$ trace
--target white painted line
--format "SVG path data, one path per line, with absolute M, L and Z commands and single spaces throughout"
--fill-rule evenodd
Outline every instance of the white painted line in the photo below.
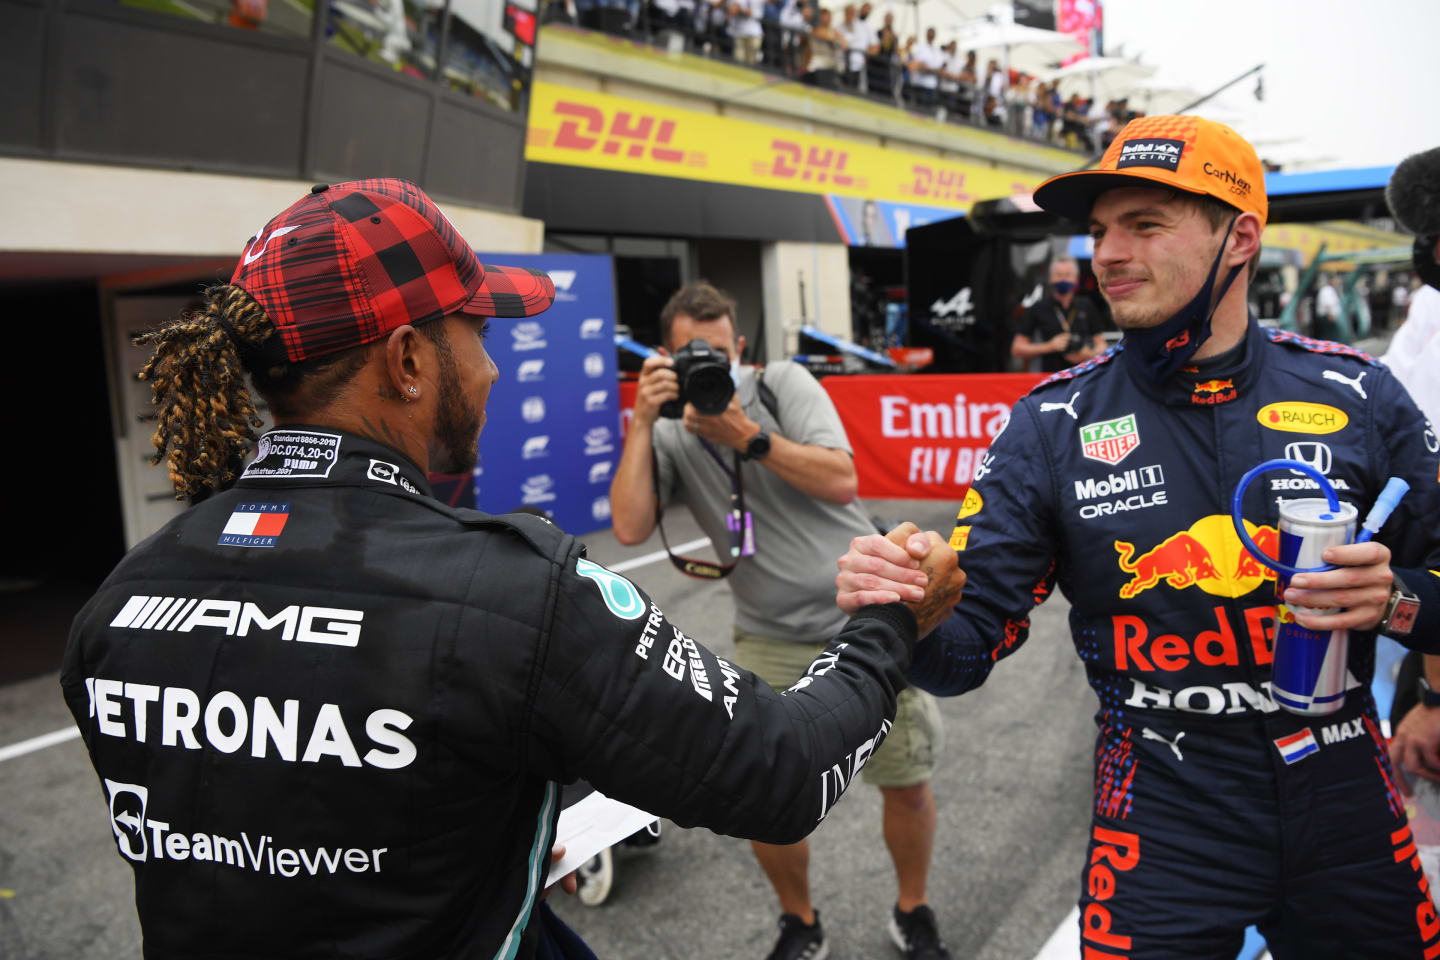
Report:
M 75 725 L 0 748 L 0 762 L 2 762 L 70 740 L 80 737 L 80 730 Z
M 1078 905 L 1072 909 L 1037 954 L 1034 960 L 1080 960 L 1079 911 Z
M 605 565 L 610 572 L 621 573 L 663 559 L 667 556 L 665 550 L 661 550 L 612 565 Z M 710 539 L 706 537 L 676 545 L 673 550 L 678 554 L 710 544 Z
M 2 762 L 79 737 L 81 732 L 74 726 L 45 734 L 4 747 L 0 747 L 0 762 Z M 606 568 L 614 572 L 619 573 L 655 562 L 666 557 L 666 552 L 661 550 L 612 565 Z M 674 550 L 681 553 L 708 545 L 710 541 L 708 537 L 694 540 L 677 545 Z

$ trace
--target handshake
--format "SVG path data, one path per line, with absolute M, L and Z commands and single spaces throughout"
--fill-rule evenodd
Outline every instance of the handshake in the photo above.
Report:
M 915 613 L 919 626 L 919 637 L 926 636 L 945 620 L 961 597 L 967 575 L 959 567 L 955 550 L 934 531 L 921 532 L 915 524 L 907 521 L 883 536 L 876 534 L 854 538 L 849 551 L 837 560 L 837 604 L 850 616 L 865 605 L 901 601 Z

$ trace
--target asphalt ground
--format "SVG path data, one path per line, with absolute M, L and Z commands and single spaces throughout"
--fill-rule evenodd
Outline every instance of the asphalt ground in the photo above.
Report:
M 1068 637 L 1065 601 L 1055 596 L 1036 612 L 1028 646 L 999 667 L 981 690 L 941 702 L 947 738 L 933 783 L 940 811 L 929 895 L 955 958 L 1030 960 L 1075 905 L 1090 807 L 1094 701 Z M 0 956 L 9 960 L 126 960 L 142 956 L 130 870 L 118 856 L 96 777 L 77 738 L 0 761 Z M 614 890 L 604 905 L 594 909 L 557 893 L 551 902 L 602 958 L 763 958 L 775 938 L 778 906 L 745 841 L 669 826 L 657 847 L 618 852 Z M 896 894 L 892 867 L 882 839 L 879 791 L 862 783 L 851 790 L 812 837 L 811 887 L 836 958 L 896 957 L 885 927 Z M 662 559 L 626 571 L 681 627 L 723 656 L 731 655 L 732 603 L 727 585 L 687 579 Z M 72 725 L 53 672 L 0 687 L 0 748 Z M 866 506 L 886 522 L 910 519 L 948 535 L 956 505 L 937 501 L 873 501 Z M 658 536 L 637 547 L 620 546 L 607 529 L 586 538 L 597 561 L 615 564 L 660 550 Z M 702 536 L 687 512 L 667 512 L 667 531 L 675 544 Z

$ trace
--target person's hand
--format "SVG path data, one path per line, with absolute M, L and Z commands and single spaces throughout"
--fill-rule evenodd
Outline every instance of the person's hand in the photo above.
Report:
M 1396 727 L 1389 748 L 1391 762 L 1401 794 L 1408 797 L 1412 792 L 1408 776 L 1420 776 L 1440 783 L 1440 707 L 1428 707 L 1418 702 L 1403 718 Z
M 917 617 L 918 638 L 924 638 L 949 616 L 961 597 L 967 574 L 959 568 L 956 551 L 934 531 L 925 531 L 921 536 L 927 538 L 929 548 L 926 556 L 919 560 L 920 569 L 927 577 L 924 597 L 920 601 L 905 603 Z M 906 543 L 908 553 L 910 541 L 918 539 L 914 534 L 898 528 L 887 536 L 894 542 Z
M 1063 352 L 1067 350 L 1070 342 L 1070 333 L 1063 331 L 1051 338 L 1046 343 L 1049 352 L 1054 353 Z
M 645 358 L 637 386 L 634 414 L 634 418 L 637 423 L 648 426 L 653 424 L 658 419 L 660 406 L 667 401 L 678 399 L 680 395 L 678 379 L 673 369 L 673 359 L 663 353 Z
M 921 636 L 925 636 L 947 617 L 961 595 L 966 575 L 959 568 L 955 552 L 935 531 L 921 532 L 915 524 L 906 521 L 883 537 L 877 534 L 854 538 L 849 551 L 837 561 L 837 604 L 849 615 L 868 604 L 904 601 L 916 614 Z
M 1336 565 L 1335 570 L 1295 575 L 1285 593 L 1284 602 L 1291 607 L 1299 624 L 1309 629 L 1323 631 L 1344 628 L 1364 631 L 1374 628 L 1382 619 L 1394 577 L 1389 566 L 1390 550 L 1380 542 L 1369 542 L 1328 547 L 1322 554 L 1323 562 Z M 1333 614 L 1316 616 L 1292 609 L 1297 606 L 1318 609 L 1344 608 Z
M 741 452 L 747 451 L 749 442 L 760 430 L 759 425 L 747 416 L 739 404 L 738 395 L 732 395 L 729 405 L 722 413 L 712 416 L 700 415 L 692 404 L 686 404 L 682 421 L 684 428 L 689 432 L 716 445 L 728 446 Z
M 906 522 L 897 527 L 887 536 L 876 533 L 852 539 L 849 551 L 837 560 L 837 605 L 849 616 L 865 605 L 903 601 L 916 602 L 923 600 L 928 577 L 920 568 L 920 560 L 929 554 L 929 541 L 914 523 Z
M 554 884 L 546 887 L 542 894 L 542 899 L 547 897 L 554 886 L 559 886 L 568 895 L 575 895 L 577 888 L 577 880 L 575 870 L 564 876 Z M 552 848 L 551 855 L 551 861 L 552 865 L 562 860 L 566 852 L 566 848 L 562 845 L 557 845 Z

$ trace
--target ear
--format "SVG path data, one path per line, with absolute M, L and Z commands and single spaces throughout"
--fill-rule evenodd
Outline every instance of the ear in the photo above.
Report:
M 739 335 L 736 341 L 736 355 L 735 360 L 739 362 L 744 359 L 747 342 L 745 336 Z
M 1247 263 L 1259 252 L 1263 233 L 1263 226 L 1258 216 L 1252 212 L 1244 212 L 1237 217 L 1232 228 L 1229 241 L 1230 250 L 1226 260 L 1227 267 Z
M 405 324 L 391 332 L 385 343 L 385 367 L 388 384 L 403 401 L 418 399 L 423 360 L 420 355 L 421 337 L 411 325 Z

